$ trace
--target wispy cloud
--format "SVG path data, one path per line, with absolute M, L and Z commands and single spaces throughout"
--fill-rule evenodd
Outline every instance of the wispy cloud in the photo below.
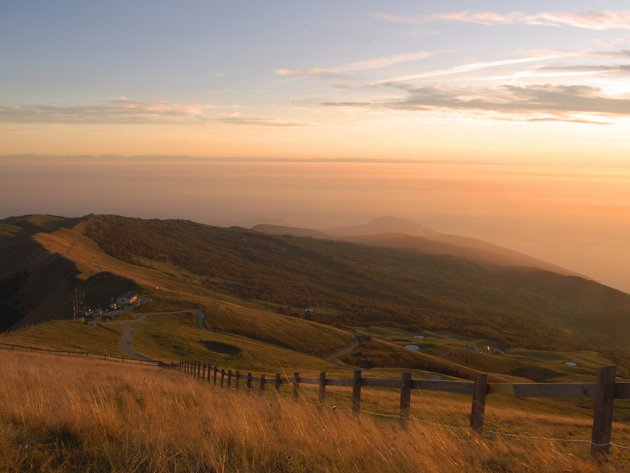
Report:
M 426 24 L 434 22 L 463 22 L 487 25 L 506 25 L 515 24 L 536 25 L 558 27 L 572 27 L 595 30 L 630 30 L 630 10 L 613 11 L 609 10 L 591 11 L 565 11 L 530 13 L 520 11 L 504 13 L 494 12 L 482 12 L 466 10 L 466 11 L 445 12 L 441 13 L 416 15 L 404 15 L 385 13 L 373 13 L 372 17 L 386 21 L 407 24 Z
M 591 119 L 579 116 L 585 114 L 591 116 L 593 120 L 616 116 L 630 116 L 630 98 L 607 96 L 600 88 L 588 86 L 552 85 L 528 85 L 524 86 L 506 85 L 495 87 L 457 87 L 435 86 L 415 87 L 401 85 L 396 88 L 406 91 L 403 98 L 372 102 L 346 102 L 326 103 L 322 105 L 349 107 L 373 107 L 412 111 L 459 110 L 490 112 L 500 115 L 520 115 L 523 121 L 556 121 L 587 122 Z
M 277 127 L 306 126 L 307 123 L 270 117 L 246 116 L 240 113 L 221 113 L 211 112 L 217 107 L 213 104 L 197 103 L 185 103 L 162 101 L 142 101 L 132 100 L 125 97 L 95 105 L 70 106 L 32 105 L 0 105 L 0 123 L 83 124 L 182 124 L 183 125 L 221 123 L 226 124 Z
M 419 51 L 417 52 L 400 54 L 382 57 L 373 58 L 352 62 L 329 68 L 319 67 L 315 67 L 299 69 L 278 69 L 274 71 L 276 74 L 284 76 L 338 76 L 355 72 L 385 68 L 398 64 L 412 62 L 432 56 L 432 53 L 425 51 Z
M 126 97 L 121 98 L 96 105 L 68 106 L 34 105 L 0 105 L 0 122 L 25 123 L 49 123 L 94 124 L 101 123 L 124 124 L 157 123 L 190 123 L 201 122 L 205 120 L 207 110 L 213 108 L 213 104 L 184 103 L 161 101 L 143 101 L 131 100 Z
M 227 124 L 240 125 L 260 126 L 267 127 L 294 127 L 307 126 L 308 123 L 292 120 L 287 120 L 275 118 L 247 116 L 238 115 L 238 116 L 229 115 L 227 116 L 221 116 L 216 119 L 216 121 Z
M 445 69 L 426 71 L 415 74 L 411 74 L 392 77 L 380 80 L 375 82 L 377 84 L 385 84 L 397 82 L 403 82 L 411 80 L 428 78 L 472 72 L 484 69 L 535 62 L 539 62 L 547 60 L 580 55 L 582 53 L 560 52 L 537 55 L 530 55 L 529 57 L 515 58 L 500 60 L 473 63 L 460 65 Z

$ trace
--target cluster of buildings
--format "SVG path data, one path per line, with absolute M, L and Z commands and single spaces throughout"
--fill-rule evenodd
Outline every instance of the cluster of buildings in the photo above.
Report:
M 75 304 L 73 300 L 73 312 L 75 320 L 78 314 L 85 323 L 91 323 L 97 321 L 109 321 L 113 320 L 113 314 L 110 313 L 138 302 L 139 298 L 139 293 L 136 291 L 130 291 L 120 296 L 112 299 L 110 304 L 105 310 L 99 309 L 93 310 L 86 307 L 84 303 L 81 306 L 82 310 L 78 311 L 75 308 Z

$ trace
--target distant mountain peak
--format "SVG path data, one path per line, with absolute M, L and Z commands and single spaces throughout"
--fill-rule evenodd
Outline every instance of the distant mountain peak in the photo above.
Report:
M 338 227 L 324 230 L 325 233 L 338 236 L 390 234 L 402 234 L 414 236 L 426 236 L 438 234 L 437 232 L 426 226 L 416 222 L 398 217 L 392 216 L 382 216 L 374 218 L 365 224 L 350 226 Z

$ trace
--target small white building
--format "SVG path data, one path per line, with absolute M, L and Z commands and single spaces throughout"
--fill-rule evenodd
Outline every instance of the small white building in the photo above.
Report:
M 117 306 L 122 306 L 129 305 L 134 303 L 138 300 L 139 296 L 138 292 L 136 291 L 131 291 L 129 292 L 128 292 L 122 296 L 118 297 L 116 301 Z

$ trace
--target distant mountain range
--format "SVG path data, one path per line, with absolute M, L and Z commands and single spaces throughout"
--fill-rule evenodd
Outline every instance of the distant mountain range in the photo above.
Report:
M 343 241 L 383 247 L 414 249 L 424 253 L 455 256 L 486 265 L 510 267 L 528 267 L 541 269 L 567 275 L 577 275 L 577 273 L 553 264 L 479 239 L 440 233 L 426 226 L 408 220 L 387 216 L 374 219 L 362 225 L 339 227 L 320 230 L 265 224 L 253 226 L 253 230 L 272 235 L 286 235 Z

